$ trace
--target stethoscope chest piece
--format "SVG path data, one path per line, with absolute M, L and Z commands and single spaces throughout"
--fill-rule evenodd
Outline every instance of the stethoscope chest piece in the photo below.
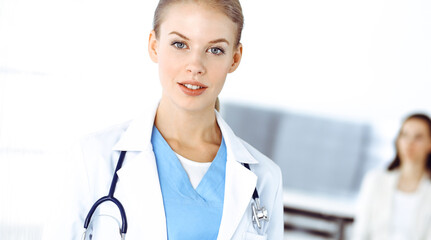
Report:
M 252 207 L 252 211 L 253 217 L 252 215 L 253 220 L 253 224 L 259 228 L 260 229 L 262 228 L 262 224 L 261 221 L 266 221 L 268 222 L 269 220 L 266 208 L 264 207 L 260 207 L 260 202 L 259 198 L 256 198 L 254 202 L 251 207 Z
M 260 200 L 257 188 L 255 188 L 253 193 L 253 197 L 252 197 L 254 201 L 251 207 L 252 209 L 252 220 L 255 230 L 256 228 L 257 231 L 256 226 L 259 230 L 262 229 L 262 221 L 269 221 L 268 214 L 266 208 L 260 206 Z M 249 170 L 250 170 L 250 167 L 248 163 L 243 163 L 244 166 Z

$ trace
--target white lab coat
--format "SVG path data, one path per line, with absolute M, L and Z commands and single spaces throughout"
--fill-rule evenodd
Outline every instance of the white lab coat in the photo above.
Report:
M 81 239 L 83 231 L 83 223 L 88 211 L 96 200 L 108 193 L 115 167 L 117 163 L 120 151 L 127 151 L 123 166 L 118 172 L 119 178 L 114 196 L 121 201 L 125 209 L 128 221 L 127 240 L 143 239 L 162 240 L 167 238 L 165 214 L 158 176 L 155 158 L 152 148 L 151 135 L 157 106 L 154 106 L 141 117 L 133 121 L 113 127 L 107 130 L 93 134 L 83 139 L 75 151 L 68 171 L 72 177 L 62 196 L 60 208 L 46 227 L 44 233 L 44 240 L 63 239 Z M 217 239 L 223 240 L 234 239 L 283 240 L 283 216 L 281 171 L 275 163 L 236 136 L 222 118 L 216 112 L 218 122 L 227 147 L 227 155 L 224 204 L 222 218 Z M 253 227 L 251 205 L 253 201 L 251 197 L 256 186 L 259 193 L 261 203 L 268 211 L 270 221 L 263 226 L 263 230 L 259 232 Z M 111 217 L 103 217 L 104 221 L 95 221 L 93 239 L 119 239 L 118 229 Z M 114 205 L 103 203 L 95 215 L 113 216 L 120 222 L 119 212 Z M 241 163 L 250 163 L 251 171 L 245 168 Z

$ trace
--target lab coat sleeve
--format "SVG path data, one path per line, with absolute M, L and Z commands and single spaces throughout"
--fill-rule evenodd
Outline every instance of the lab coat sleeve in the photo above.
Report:
M 425 235 L 424 239 L 429 240 L 431 240 L 431 214 L 428 219 L 428 225 L 426 230 L 425 231 Z
M 360 192 L 358 199 L 355 216 L 354 223 L 353 235 L 352 240 L 365 240 L 370 238 L 371 224 L 371 217 L 373 193 L 373 188 L 376 184 L 376 172 L 369 172 L 366 176 L 362 184 Z
M 56 204 L 52 206 L 50 215 L 44 226 L 43 236 L 42 239 L 45 240 L 72 239 L 72 240 L 81 239 L 83 231 L 83 224 L 86 212 L 83 210 L 88 208 L 88 205 L 90 194 L 87 175 L 79 143 L 76 143 L 68 152 L 63 168 L 54 170 L 57 171 L 62 171 L 64 174 L 64 181 L 62 189 L 52 189 L 57 192 L 53 194 L 57 196 L 54 201 Z
M 283 240 L 284 232 L 284 218 L 283 197 L 283 193 L 282 176 L 280 168 L 277 167 L 277 180 L 278 178 L 277 184 L 278 184 L 272 210 L 271 217 L 268 228 L 267 233 L 268 238 L 266 239 L 277 240 Z

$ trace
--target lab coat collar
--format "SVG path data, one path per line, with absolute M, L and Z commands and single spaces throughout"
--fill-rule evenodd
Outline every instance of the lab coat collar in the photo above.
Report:
M 130 125 L 121 137 L 119 141 L 113 148 L 113 150 L 124 151 L 143 151 L 151 147 L 151 136 L 158 104 L 154 104 L 141 115 L 130 123 Z M 238 137 L 234 134 L 232 130 L 217 111 L 215 111 L 218 124 L 226 143 L 227 150 L 227 154 L 240 163 L 257 164 L 258 162 L 250 153 Z
M 236 136 L 232 130 L 217 111 L 216 112 L 217 122 L 221 130 L 221 131 L 226 143 L 228 154 L 228 156 L 233 156 L 236 161 L 242 163 L 255 164 L 259 163 L 258 162 L 251 154 L 246 148 L 239 138 Z
M 131 122 L 127 129 L 120 138 L 118 142 L 114 145 L 113 150 L 124 151 L 145 151 L 151 144 L 151 136 L 158 104 L 154 104 L 144 110 L 141 115 L 140 115 Z

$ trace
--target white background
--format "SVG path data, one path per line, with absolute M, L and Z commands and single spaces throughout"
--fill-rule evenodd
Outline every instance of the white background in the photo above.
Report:
M 147 42 L 157 1 L 69 0 L 0 0 L 0 223 L 8 226 L 30 222 L 40 224 L 52 193 L 45 186 L 55 186 L 53 169 L 61 163 L 59 151 L 76 137 L 132 118 L 143 103 L 156 100 L 160 93 L 156 65 L 150 61 L 147 52 Z M 424 0 L 401 1 L 397 0 L 364 0 L 360 1 L 340 0 L 272 0 L 262 1 L 242 0 L 245 22 L 243 35 L 244 53 L 241 65 L 237 71 L 229 76 L 221 96 L 222 102 L 235 101 L 267 107 L 371 124 L 377 138 L 377 155 L 385 162 L 393 155 L 392 141 L 404 116 L 415 111 L 431 112 L 431 2 Z

